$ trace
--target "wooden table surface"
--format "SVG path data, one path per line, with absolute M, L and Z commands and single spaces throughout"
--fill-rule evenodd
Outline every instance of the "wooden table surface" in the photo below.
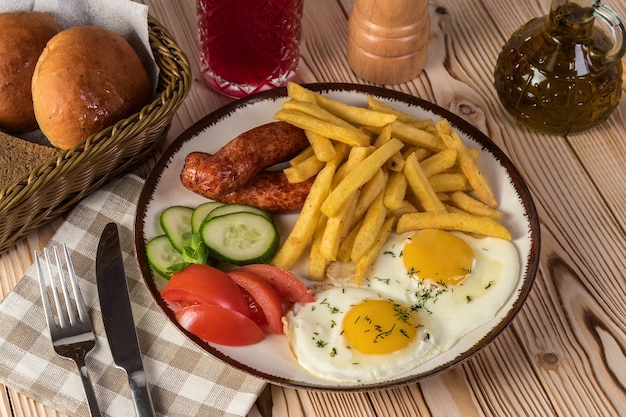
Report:
M 609 120 L 591 131 L 568 137 L 548 136 L 531 132 L 511 121 L 499 103 L 492 85 L 492 72 L 501 46 L 514 30 L 529 19 L 547 13 L 550 0 L 519 0 L 511 3 L 495 0 L 431 0 L 429 6 L 432 24 L 426 68 L 414 81 L 388 87 L 431 101 L 465 118 L 494 140 L 512 160 L 528 184 L 540 214 L 542 242 L 540 265 L 534 286 L 525 305 L 507 330 L 477 355 L 448 372 L 407 387 L 368 393 L 323 393 L 269 385 L 249 414 L 254 416 L 626 416 L 626 97 Z M 299 82 L 343 82 L 366 83 L 351 72 L 346 59 L 347 20 L 353 0 L 305 0 Z M 142 0 L 150 6 L 150 13 L 167 27 L 189 57 L 194 73 L 191 91 L 174 120 L 168 142 L 204 115 L 232 100 L 208 90 L 198 72 L 195 0 Z M 44 247 L 61 222 L 59 218 L 0 255 L 0 298 L 12 289 L 32 263 L 32 250 Z M 0 416 L 54 416 L 58 414 L 8 388 L 1 391 Z M 626 3 L 622 0 L 606 0 L 620 15 L 626 17 Z

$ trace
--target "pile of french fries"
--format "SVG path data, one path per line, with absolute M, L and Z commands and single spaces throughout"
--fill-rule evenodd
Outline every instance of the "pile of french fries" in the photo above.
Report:
M 510 232 L 498 221 L 503 215 L 498 209 L 498 202 L 476 164 L 481 150 L 466 147 L 447 120 L 423 120 L 394 108 L 368 95 L 368 108 L 354 106 L 332 99 L 294 83 L 288 83 L 288 99 L 274 117 L 303 129 L 311 145 L 290 161 L 284 172 L 290 181 L 296 183 L 315 177 L 312 187 L 294 227 L 271 262 L 278 267 L 289 270 L 309 247 L 309 280 L 324 280 L 328 264 L 338 261 L 356 264 L 355 282 L 360 284 L 390 234 L 430 228 L 459 231 L 511 240 Z

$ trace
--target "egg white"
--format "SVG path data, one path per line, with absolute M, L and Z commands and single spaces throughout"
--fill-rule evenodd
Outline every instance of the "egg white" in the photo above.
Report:
M 286 316 L 286 332 L 289 338 L 290 346 L 300 365 L 309 372 L 322 378 L 342 382 L 364 382 L 391 378 L 399 373 L 405 372 L 437 354 L 440 350 L 430 341 L 428 317 L 421 317 L 421 313 L 416 313 L 421 326 L 413 340 L 406 348 L 387 354 L 365 354 L 351 348 L 342 334 L 342 321 L 351 307 L 366 300 L 383 299 L 388 298 L 366 288 L 346 287 L 332 287 L 315 294 L 316 302 L 296 305 Z
M 494 318 L 498 311 L 511 296 L 519 279 L 520 266 L 517 251 L 511 242 L 497 238 L 475 237 L 460 232 L 450 232 L 462 239 L 472 248 L 474 259 L 471 275 L 458 285 L 450 288 L 430 281 L 422 281 L 410 276 L 407 272 L 402 259 L 404 246 L 412 233 L 392 234 L 359 288 L 350 283 L 351 269 L 335 268 L 334 282 L 337 286 L 325 289 L 316 294 L 316 302 L 297 306 L 286 315 L 285 330 L 288 336 L 291 349 L 301 366 L 309 372 L 322 378 L 343 382 L 369 382 L 394 378 L 408 372 L 429 359 L 451 348 L 463 336 Z M 350 307 L 366 299 L 389 299 L 407 306 L 416 313 L 422 326 L 413 342 L 403 349 L 390 354 L 370 355 L 349 349 L 342 335 L 341 325 L 343 317 Z
M 422 281 L 411 277 L 406 273 L 402 258 L 404 245 L 411 233 L 391 236 L 373 265 L 362 285 L 379 293 L 387 295 L 426 313 L 431 321 L 431 336 L 436 344 L 444 350 L 448 349 L 464 335 L 477 328 L 494 318 L 499 310 L 511 296 L 518 282 L 520 269 L 519 257 L 513 244 L 507 240 L 489 237 L 475 237 L 461 232 L 450 232 L 463 240 L 472 248 L 474 259 L 471 274 L 459 285 L 452 287 L 443 287 L 431 281 Z

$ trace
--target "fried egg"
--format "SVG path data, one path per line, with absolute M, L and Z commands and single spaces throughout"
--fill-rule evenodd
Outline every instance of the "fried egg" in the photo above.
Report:
M 410 306 L 402 304 L 390 298 L 382 297 L 374 291 L 365 288 L 345 287 L 332 287 L 316 294 L 316 302 L 298 305 L 286 315 L 286 329 L 292 350 L 301 366 L 311 373 L 323 378 L 338 381 L 367 381 L 391 378 L 395 374 L 409 370 L 415 362 L 420 362 L 437 353 L 437 347 L 429 340 L 428 320 L 419 313 L 412 311 Z
M 316 302 L 297 306 L 287 314 L 285 330 L 289 338 L 290 346 L 298 361 L 307 371 L 320 377 L 342 382 L 369 382 L 394 378 L 413 369 L 434 356 L 451 348 L 463 336 L 492 319 L 512 294 L 519 278 L 519 261 L 516 249 L 510 241 L 496 238 L 470 236 L 464 233 L 435 230 L 425 230 L 398 235 L 392 233 L 360 287 L 348 284 L 349 276 L 334 278 L 342 284 L 316 293 Z

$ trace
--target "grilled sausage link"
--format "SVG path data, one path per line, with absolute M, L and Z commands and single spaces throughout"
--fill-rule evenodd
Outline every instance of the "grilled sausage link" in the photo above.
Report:
M 309 144 L 303 130 L 284 122 L 272 122 L 252 129 L 239 135 L 228 143 L 213 155 L 201 152 L 193 152 L 187 155 L 183 169 L 180 176 L 182 184 L 188 189 L 208 198 L 215 199 L 229 191 L 237 189 L 248 182 L 257 174 L 266 168 L 287 160 L 294 156 Z
M 217 197 L 215 200 L 226 203 L 237 203 L 253 205 L 274 213 L 283 213 L 301 210 L 315 178 L 314 177 L 304 182 L 298 183 L 290 183 L 282 171 L 263 171 L 238 188 L 227 192 Z

